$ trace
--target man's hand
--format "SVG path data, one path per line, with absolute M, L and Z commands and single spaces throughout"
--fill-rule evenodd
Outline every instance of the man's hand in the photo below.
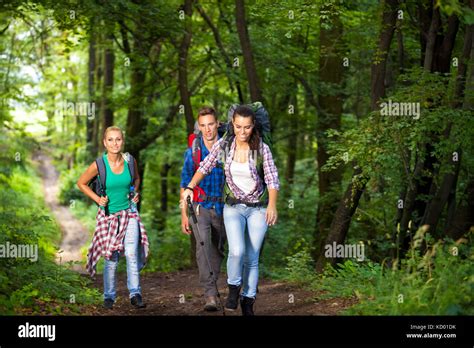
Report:
M 183 233 L 189 235 L 192 233 L 191 229 L 189 225 L 189 220 L 186 214 L 182 214 L 181 217 L 181 228 Z
M 189 189 L 185 189 L 182 194 L 181 197 L 183 204 L 187 205 L 188 203 L 188 198 L 189 196 L 192 202 L 193 196 L 193 191 Z

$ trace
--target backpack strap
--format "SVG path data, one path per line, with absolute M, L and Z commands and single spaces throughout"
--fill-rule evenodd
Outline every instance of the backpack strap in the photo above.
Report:
M 100 188 L 102 197 L 106 195 L 106 173 L 105 162 L 102 156 L 98 158 L 97 158 L 95 162 L 98 170 L 99 180 L 101 186 Z
M 135 160 L 133 156 L 129 153 L 128 152 L 125 154 L 126 156 L 125 160 L 127 161 L 129 170 L 131 177 L 131 185 L 134 185 L 135 179 L 136 178 L 135 173 Z
M 191 147 L 192 154 L 192 158 L 194 165 L 194 172 L 198 169 L 201 161 L 202 153 L 201 144 L 202 134 L 200 131 L 195 137 L 192 142 Z

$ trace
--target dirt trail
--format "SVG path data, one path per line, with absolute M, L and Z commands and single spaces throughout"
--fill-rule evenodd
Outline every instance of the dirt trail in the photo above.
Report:
M 112 310 L 108 310 L 99 306 L 91 306 L 83 310 L 91 315 L 175 315 L 208 316 L 222 316 L 222 311 L 212 312 L 203 311 L 204 302 L 199 284 L 197 270 L 185 270 L 167 274 L 159 273 L 146 273 L 141 276 L 142 295 L 144 300 L 147 304 L 147 308 L 138 310 L 131 306 L 126 285 L 126 274 L 119 274 L 118 279 L 118 297 Z M 262 278 L 259 283 L 259 291 L 254 309 L 257 315 L 334 315 L 355 303 L 355 299 L 347 299 L 315 300 L 315 294 L 283 282 L 277 282 Z M 224 303 L 227 293 L 224 273 L 218 281 L 218 285 L 222 300 Z M 226 316 L 236 316 L 241 315 L 240 308 L 233 312 L 226 312 Z M 102 277 L 98 276 L 95 283 L 98 288 L 102 289 Z
M 53 165 L 50 157 L 42 152 L 35 155 L 35 160 L 39 162 L 39 168 L 42 176 L 45 201 L 52 211 L 62 231 L 62 240 L 60 246 L 60 251 L 57 257 L 57 262 L 65 263 L 71 261 L 80 261 L 80 264 L 73 264 L 72 269 L 85 274 L 85 264 L 80 249 L 89 242 L 89 232 L 81 223 L 70 211 L 68 207 L 60 205 L 58 199 L 59 189 L 59 174 Z
M 118 297 L 113 310 L 108 310 L 100 306 L 83 306 L 80 314 L 89 315 L 212 315 L 221 316 L 222 312 L 207 312 L 203 310 L 204 303 L 197 270 L 184 270 L 179 272 L 169 273 L 145 273 L 141 274 L 142 295 L 148 306 L 144 309 L 138 310 L 132 307 L 129 301 L 126 279 L 126 273 L 118 273 L 117 290 Z M 255 308 L 256 315 L 334 315 L 355 303 L 356 299 L 343 299 L 315 300 L 315 294 L 284 282 L 278 282 L 261 278 Z M 90 243 L 88 230 L 71 214 L 68 207 L 59 205 L 58 199 L 59 187 L 59 174 L 52 164 L 51 158 L 43 153 L 38 153 L 34 158 L 39 162 L 42 175 L 46 202 L 51 209 L 63 232 L 63 238 L 61 244 L 61 262 L 74 261 L 81 261 L 80 264 L 74 264 L 73 269 L 88 277 L 85 271 L 85 262 L 80 252 L 80 248 Z M 223 303 L 227 295 L 227 289 L 225 279 L 225 274 L 221 274 L 218 285 Z M 102 292 L 103 288 L 102 274 L 98 274 L 93 284 Z M 233 312 L 226 312 L 227 316 L 240 315 L 240 308 Z

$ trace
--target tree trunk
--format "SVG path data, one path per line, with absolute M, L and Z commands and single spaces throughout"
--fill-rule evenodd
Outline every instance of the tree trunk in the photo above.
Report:
M 188 135 L 193 132 L 195 122 L 192 109 L 188 84 L 188 76 L 187 67 L 188 51 L 191 43 L 192 35 L 191 21 L 192 9 L 192 0 L 185 0 L 184 9 L 185 14 L 184 27 L 184 34 L 179 49 L 178 85 L 181 99 L 181 104 L 184 108 L 187 130 Z M 191 265 L 193 268 L 197 268 L 196 253 L 196 239 L 192 233 L 190 238 L 191 246 L 191 251 L 190 255 L 191 261 Z
M 115 57 L 113 47 L 113 37 L 109 35 L 107 39 L 107 46 L 104 53 L 104 80 L 102 98 L 103 124 L 103 128 L 104 130 L 108 127 L 112 126 L 114 122 L 114 118 L 113 111 L 111 103 L 111 96 L 113 91 L 114 73 L 114 69 Z
M 431 22 L 427 36 L 426 42 L 426 46 L 423 66 L 425 70 L 430 72 L 432 71 L 434 56 L 437 33 L 441 25 L 441 20 L 440 15 L 439 8 L 433 8 L 433 12 Z
M 236 15 L 236 25 L 240 43 L 248 80 L 250 93 L 251 102 L 260 101 L 265 104 L 263 97 L 258 78 L 256 67 L 254 60 L 253 53 L 251 45 L 246 22 L 245 11 L 245 5 L 243 0 L 235 0 L 236 9 L 235 13 Z
M 400 227 L 400 235 L 398 247 L 402 256 L 407 249 L 410 237 L 408 229 L 409 221 L 412 221 L 411 232 L 414 232 L 428 215 L 431 222 L 433 219 L 433 214 L 427 212 L 430 208 L 423 196 L 428 196 L 435 197 L 437 188 L 433 183 L 433 175 L 436 174 L 434 169 L 439 162 L 438 158 L 432 155 L 434 149 L 434 145 L 440 141 L 440 133 L 432 133 L 427 135 L 429 141 L 424 144 L 419 144 L 417 150 L 418 154 L 418 158 L 411 184 L 407 193 L 407 199 Z M 429 72 L 450 73 L 450 61 L 456 35 L 458 28 L 458 20 L 452 16 L 448 20 L 447 30 L 445 34 L 443 33 L 440 13 L 438 8 L 434 8 L 434 2 L 432 17 L 426 41 L 426 48 L 424 58 L 424 71 Z M 445 183 L 454 182 L 450 180 Z M 434 203 L 435 207 L 439 203 Z M 433 108 L 438 105 L 432 105 Z M 442 133 L 446 134 L 446 130 Z
M 323 257 L 323 245 L 328 235 L 334 211 L 337 209 L 341 178 L 342 168 L 329 171 L 322 171 L 329 158 L 328 147 L 329 140 L 326 132 L 331 129 L 339 130 L 341 125 L 342 103 L 341 86 L 343 78 L 342 51 L 342 36 L 343 32 L 342 23 L 338 15 L 331 14 L 326 21 L 320 20 L 320 50 L 319 73 L 322 86 L 318 98 L 319 109 L 316 128 L 318 176 L 319 199 L 318 203 L 314 244 L 314 259 Z M 323 5 L 320 12 L 327 12 L 331 5 Z
M 94 104 L 95 113 L 93 118 L 87 117 L 86 122 L 86 144 L 88 157 L 86 162 L 92 162 L 97 155 L 98 150 L 97 147 L 97 141 L 94 142 L 94 119 L 98 117 L 97 112 L 95 109 L 96 104 L 95 93 L 95 80 L 96 58 L 96 43 L 95 36 L 92 32 L 89 39 L 89 54 L 88 77 L 88 84 L 89 102 Z
M 452 219 L 455 205 L 457 180 L 459 174 L 462 150 L 458 148 L 456 161 L 453 161 L 453 155 L 449 155 L 450 159 L 451 172 L 446 174 L 443 179 L 441 185 L 436 194 L 430 202 L 426 209 L 423 224 L 430 225 L 430 232 L 434 234 L 442 212 L 447 202 L 449 202 L 448 210 L 448 223 L 452 223 L 449 220 Z M 458 68 L 458 71 L 453 99 L 453 108 L 461 108 L 463 103 L 466 81 L 467 67 L 467 63 L 471 54 L 473 45 L 474 25 L 468 25 L 466 29 L 463 46 L 463 49 Z M 444 133 L 444 138 L 449 138 L 452 122 L 450 122 Z M 471 0 L 471 6 L 474 7 L 474 0 Z
M 378 100 L 385 95 L 385 88 L 384 84 L 386 71 L 386 60 L 395 28 L 398 1 L 394 0 L 387 0 L 383 5 L 382 27 L 380 32 L 378 48 L 373 61 L 371 69 L 371 109 L 376 111 Z M 354 173 L 351 182 L 348 186 L 343 197 L 339 203 L 335 214 L 332 220 L 327 237 L 324 241 L 326 245 L 335 242 L 341 244 L 344 242 L 350 225 L 351 219 L 358 205 L 361 196 L 369 179 L 367 175 L 363 174 L 361 169 L 355 164 Z M 316 270 L 320 273 L 328 262 L 334 265 L 335 259 L 327 259 L 323 252 L 321 252 L 316 263 Z
M 291 189 L 293 185 L 294 181 L 295 166 L 297 157 L 298 141 L 298 130 L 299 120 L 297 102 L 297 95 L 296 84 L 295 89 L 291 97 L 290 102 L 293 107 L 293 114 L 289 114 L 288 117 L 291 123 L 290 134 L 288 138 L 287 158 L 287 162 L 286 173 L 285 175 L 288 187 L 288 194 L 291 195 Z
M 398 0 L 385 0 L 383 8 L 382 28 L 379 37 L 379 43 L 371 67 L 371 109 L 375 111 L 378 107 L 377 103 L 385 94 L 386 62 L 396 25 L 398 4 Z
M 456 240 L 469 231 L 474 225 L 474 180 L 471 179 L 467 184 L 463 199 L 461 201 L 459 206 L 456 210 L 454 217 L 451 221 L 451 223 L 447 226 L 446 235 L 452 239 Z
M 95 98 L 94 100 L 95 104 L 95 113 L 93 135 L 93 139 L 92 148 L 97 149 L 97 153 L 102 152 L 104 148 L 102 140 L 101 119 L 101 106 L 98 101 L 100 97 L 100 93 L 101 89 L 103 73 L 103 59 L 102 48 L 100 47 L 101 41 L 101 35 L 97 33 L 96 37 L 97 39 L 96 43 L 95 56 L 96 57 L 95 62 L 96 63 L 95 70 L 95 88 L 94 92 Z
M 192 4 L 192 0 L 186 0 L 184 6 L 185 17 L 184 24 L 184 34 L 179 49 L 178 84 L 181 99 L 181 103 L 184 108 L 184 112 L 185 116 L 188 134 L 193 132 L 195 122 L 192 109 L 188 84 L 188 77 L 187 66 L 188 52 L 191 42 L 192 35 L 191 26 Z
M 446 33 L 442 37 L 441 35 L 442 41 L 441 46 L 439 50 L 436 50 L 436 55 L 433 62 L 433 70 L 439 72 L 446 73 L 450 72 L 451 61 L 451 57 L 455 42 L 455 41 L 459 26 L 459 18 L 454 14 L 448 18 L 447 29 Z
M 126 131 L 127 138 L 126 139 L 126 145 L 128 150 L 135 158 L 138 165 L 139 173 L 142 174 L 144 169 L 144 164 L 140 159 L 140 152 L 141 148 L 139 143 L 142 131 L 144 128 L 143 111 L 143 107 L 145 99 L 145 88 L 146 70 L 138 63 L 134 63 L 132 70 L 130 84 L 130 94 L 128 102 L 128 109 Z M 142 179 L 141 184 L 142 186 L 143 181 Z
M 420 2 L 419 1 L 417 6 L 418 14 L 418 21 L 420 26 L 419 31 L 419 35 L 421 51 L 420 60 L 420 66 L 424 66 L 426 48 L 427 44 L 427 38 L 431 23 L 432 11 L 432 0 L 424 0 Z
M 335 242 L 337 244 L 343 244 L 347 235 L 348 230 L 350 226 L 352 216 L 357 209 L 358 203 L 368 181 L 368 177 L 363 174 L 360 168 L 356 167 L 351 181 L 343 197 L 340 202 L 336 211 L 330 227 L 330 231 L 325 242 L 326 245 L 331 245 Z M 327 264 L 329 263 L 334 266 L 338 259 L 326 257 L 323 251 L 316 264 L 316 272 L 322 272 Z
M 396 29 L 397 36 L 397 52 L 398 56 L 399 72 L 401 74 L 403 74 L 405 69 L 405 54 L 403 38 L 403 34 L 401 28 L 401 20 L 397 20 L 397 31 Z

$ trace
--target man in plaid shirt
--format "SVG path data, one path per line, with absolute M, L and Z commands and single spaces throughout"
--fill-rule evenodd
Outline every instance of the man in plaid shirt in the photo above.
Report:
M 224 256 L 224 246 L 226 239 L 225 229 L 223 221 L 223 209 L 222 192 L 224 181 L 223 169 L 218 166 L 212 170 L 209 174 L 194 191 L 193 205 L 197 216 L 199 229 L 188 219 L 186 202 L 181 202 L 182 232 L 189 235 L 193 232 L 201 234 L 199 239 L 204 242 L 204 246 L 196 243 L 196 256 L 199 272 L 200 282 L 204 290 L 205 302 L 204 310 L 209 311 L 217 311 L 217 291 L 215 283 L 218 277 Z M 194 151 L 194 159 L 192 148 L 188 148 L 185 153 L 184 163 L 181 176 L 181 194 L 191 180 L 201 161 L 208 155 L 209 151 L 218 139 L 218 122 L 215 109 L 208 107 L 204 107 L 199 110 L 197 122 L 201 133 L 195 140 L 200 150 L 200 157 L 198 151 Z M 206 257 L 207 254 L 215 278 L 212 279 Z

